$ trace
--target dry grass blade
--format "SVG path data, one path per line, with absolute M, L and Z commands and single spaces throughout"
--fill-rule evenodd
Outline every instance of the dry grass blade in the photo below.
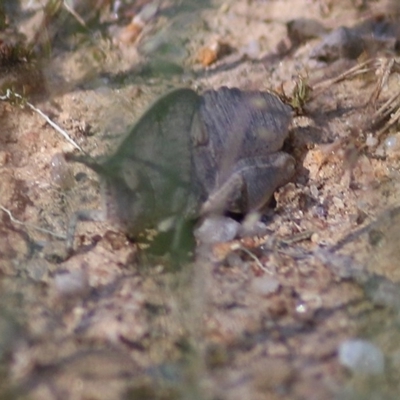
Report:
M 384 133 L 391 127 L 395 124 L 400 121 L 400 92 L 398 95 L 397 103 L 396 103 L 394 108 L 398 108 L 397 109 L 393 114 L 391 114 L 389 121 L 376 133 L 376 137 L 379 139 L 382 135 Z
M 397 93 L 396 93 L 392 96 L 376 111 L 372 117 L 373 120 L 377 122 L 381 121 L 385 118 L 391 115 L 396 108 L 398 106 L 400 98 L 400 92 L 399 92 Z
M 390 118 L 385 124 L 375 135 L 378 139 L 391 127 L 400 120 L 400 91 L 398 91 L 387 100 L 373 115 L 371 120 L 373 125 L 381 124 L 385 119 Z M 387 85 L 389 77 L 392 73 L 400 73 L 400 64 L 393 58 L 381 60 L 381 66 L 377 69 L 378 81 L 374 90 L 373 91 L 368 104 L 374 105 L 377 101 L 381 93 L 384 86 Z
M 376 70 L 376 74 L 379 78 L 375 88 L 371 95 L 368 103 L 374 105 L 379 97 L 381 93 L 383 88 L 387 83 L 395 62 L 394 58 L 386 58 L 382 59 L 378 59 L 379 65 Z
M 333 78 L 328 79 L 318 83 L 313 86 L 313 97 L 320 95 L 324 91 L 334 84 L 343 81 L 347 79 L 351 79 L 364 74 L 372 71 L 376 62 L 376 59 L 369 59 L 351 68 L 337 76 Z
M 400 63 L 396 61 L 394 57 L 380 57 L 378 58 L 371 58 L 356 65 L 337 76 L 318 83 L 313 86 L 312 97 L 315 98 L 334 84 L 348 79 L 352 79 L 364 74 L 374 71 L 377 78 L 376 83 L 370 97 L 365 106 L 374 107 L 382 93 L 383 88 L 387 85 L 391 74 L 396 73 L 400 73 Z M 368 120 L 366 126 L 367 128 L 379 126 L 387 119 L 389 119 L 382 128 L 373 135 L 378 139 L 391 127 L 400 121 L 400 91 L 398 91 L 382 104 L 376 112 Z
M 67 1 L 64 0 L 63 3 L 64 8 L 77 20 L 80 25 L 86 28 L 87 28 L 86 24 L 82 17 L 69 5 Z
M 239 248 L 251 258 L 253 259 L 256 264 L 260 269 L 261 270 L 271 275 L 275 274 L 273 273 L 275 272 L 268 269 L 268 268 L 264 266 L 257 256 L 251 252 L 251 251 L 246 248 L 242 246 Z
M 62 240 L 66 240 L 66 236 L 64 235 L 53 232 L 44 228 L 42 228 L 32 224 L 26 223 L 17 219 L 12 215 L 11 211 L 4 207 L 0 205 L 0 209 L 8 215 L 11 221 L 15 224 L 21 225 L 25 227 L 34 229 L 35 230 L 43 233 L 48 234 Z
M 83 152 L 83 149 L 70 137 L 66 131 L 61 128 L 55 123 L 45 114 L 39 109 L 29 102 L 24 99 L 24 97 L 13 91 L 8 89 L 5 95 L 0 97 L 0 101 L 8 101 L 12 102 L 16 100 L 22 104 L 26 105 L 31 109 L 38 114 L 54 129 L 58 132 L 72 145 L 81 152 Z

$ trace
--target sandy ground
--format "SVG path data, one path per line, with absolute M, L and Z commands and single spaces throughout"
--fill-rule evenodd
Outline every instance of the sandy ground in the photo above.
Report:
M 62 7 L 53 14 L 34 1 L 6 2 L 1 17 L 0 85 L 3 97 L 10 88 L 54 120 L 91 156 L 109 154 L 152 100 L 174 87 L 185 86 L 201 91 L 222 86 L 274 91 L 289 96 L 296 83 L 303 82 L 315 90 L 293 122 L 286 149 L 297 159 L 295 179 L 275 193 L 276 207 L 263 219 L 267 225 L 256 235 L 195 250 L 198 256 L 175 272 L 164 257 L 150 257 L 111 222 L 79 224 L 72 255 L 65 259 L 65 240 L 37 231 L 36 226 L 65 236 L 69 219 L 75 211 L 100 207 L 99 181 L 94 173 L 78 163 L 64 164 L 59 156 L 75 148 L 32 109 L 14 99 L 0 102 L 0 202 L 22 225 L 0 210 L 0 358 L 0 391 L 2 398 L 57 399 L 355 399 L 398 398 L 400 359 L 399 306 L 399 173 L 398 124 L 380 134 L 383 124 L 372 126 L 371 116 L 391 96 L 399 92 L 399 76 L 394 67 L 376 102 L 368 102 L 384 69 L 396 55 L 393 49 L 373 53 L 369 71 L 355 78 L 324 82 L 369 59 L 364 53 L 357 59 L 326 62 L 309 57 L 321 40 L 320 29 L 327 32 L 343 25 L 349 27 L 369 19 L 377 21 L 394 19 L 395 1 L 240 0 L 236 1 L 184 2 L 161 1 L 158 12 L 151 1 L 126 2 L 117 18 L 109 9 L 117 3 L 97 1 L 97 7 L 85 8 L 85 2 L 75 1 L 76 16 Z M 352 338 L 362 338 L 375 345 L 384 357 L 384 369 L 377 374 L 347 367 L 339 357 L 339 345 Z M 287 22 L 306 17 L 322 24 L 309 38 L 288 38 Z M 147 3 L 147 15 L 130 22 Z M 33 43 L 35 57 L 25 49 Z

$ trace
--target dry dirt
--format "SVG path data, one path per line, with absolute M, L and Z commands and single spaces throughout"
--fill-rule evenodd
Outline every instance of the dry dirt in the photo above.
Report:
M 153 258 L 129 240 L 112 222 L 79 224 L 73 254 L 65 260 L 65 241 L 37 230 L 36 226 L 65 236 L 69 219 L 76 210 L 99 207 L 99 187 L 96 175 L 78 163 L 63 164 L 59 154 L 74 150 L 73 146 L 26 104 L 6 99 L 6 89 L 13 89 L 64 129 L 85 151 L 94 156 L 110 153 L 150 102 L 173 87 L 186 86 L 200 91 L 225 86 L 290 93 L 300 76 L 313 88 L 323 87 L 322 82 L 362 62 L 363 54 L 356 60 L 327 63 L 310 58 L 310 52 L 322 40 L 318 37 L 294 43 L 289 41 L 286 24 L 293 19 L 308 18 L 318 21 L 328 30 L 372 19 L 394 18 L 395 1 L 306 0 L 166 1 L 142 25 L 129 22 L 149 1 L 127 1 L 119 17 L 113 19 L 110 10 L 118 2 L 96 1 L 88 8 L 83 1 L 75 1 L 76 15 L 53 2 L 25 1 L 5 2 L 0 17 L 1 36 L 0 73 L 1 96 L 0 109 L 0 205 L 13 214 L 0 211 L 0 393 L 2 398 L 57 399 L 255 399 L 397 399 L 400 392 L 400 334 L 399 329 L 400 285 L 398 206 L 400 149 L 396 123 L 380 137 L 377 144 L 368 142 L 382 126 L 370 127 L 370 117 L 386 99 L 400 91 L 399 74 L 391 73 L 376 103 L 368 102 L 380 75 L 373 70 L 356 78 L 334 81 L 306 102 L 301 115 L 295 117 L 287 147 L 298 162 L 295 179 L 276 193 L 276 208 L 265 217 L 266 227 L 262 234 L 198 250 L 198 257 L 175 272 L 164 258 Z M 350 338 L 364 338 L 378 347 L 384 356 L 385 368 L 381 374 L 364 374 L 343 366 L 338 357 L 339 345 Z M 377 66 L 396 57 L 395 52 L 373 53 Z M 28 43 L 34 45 L 34 57 L 27 53 Z

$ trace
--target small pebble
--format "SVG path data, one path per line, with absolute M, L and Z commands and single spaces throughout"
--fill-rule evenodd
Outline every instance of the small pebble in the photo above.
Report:
M 64 271 L 59 273 L 54 276 L 54 282 L 57 293 L 60 297 L 66 297 L 81 296 L 87 293 L 89 289 L 88 279 L 86 271 L 81 269 L 82 270 L 68 271 Z
M 136 15 L 128 25 L 121 29 L 121 30 L 117 36 L 117 40 L 123 44 L 127 44 L 134 43 L 141 33 L 146 24 L 152 20 L 156 15 L 158 11 L 159 5 L 155 2 L 147 4 L 143 7 L 139 14 Z
M 313 233 L 311 236 L 310 241 L 315 244 L 318 244 L 320 240 L 320 235 L 317 233 Z
M 226 43 L 222 42 L 218 40 L 214 40 L 214 41 L 199 50 L 197 55 L 196 60 L 205 67 L 209 66 L 217 61 L 221 58 L 231 53 L 232 51 L 231 47 Z
M 368 341 L 359 339 L 351 339 L 341 343 L 338 350 L 339 362 L 344 366 L 350 369 L 353 373 L 374 375 L 378 375 L 384 373 L 384 356 L 378 347 Z
M 375 152 L 375 156 L 378 157 L 382 157 L 386 156 L 386 149 L 383 143 L 382 143 L 376 148 Z
M 149 22 L 155 17 L 159 9 L 159 5 L 157 1 L 153 1 L 143 7 L 138 15 L 134 17 L 133 21 L 136 22 L 148 23 Z
M 397 140 L 396 135 L 390 135 L 392 136 L 388 136 L 385 141 L 385 144 L 387 148 L 392 148 L 397 146 L 398 144 L 398 138 Z
M 344 207 L 344 205 L 343 200 L 338 197 L 337 198 L 336 196 L 332 198 L 333 204 L 339 209 L 343 209 Z
M 312 196 L 316 199 L 318 199 L 319 193 L 319 191 L 316 185 L 310 185 L 310 192 Z
M 205 67 L 210 65 L 217 61 L 218 57 L 217 52 L 217 50 L 211 47 L 204 47 L 199 50 L 199 51 L 196 58 L 198 62 L 204 66 Z
M 49 271 L 49 263 L 44 259 L 36 259 L 29 263 L 27 270 L 28 274 L 28 275 L 31 279 L 37 282 L 43 281 L 46 277 Z
M 398 284 L 396 284 L 390 281 L 386 281 L 383 279 L 376 278 L 372 280 L 371 285 L 367 289 L 366 293 L 368 297 L 370 297 L 374 305 L 382 307 L 389 307 L 398 309 L 400 302 L 400 293 Z
M 251 59 L 256 59 L 260 57 L 260 51 L 261 53 L 260 44 L 258 40 L 252 40 L 246 44 L 241 50 L 241 53 L 245 55 Z
M 253 279 L 253 280 L 251 284 L 252 290 L 253 291 L 258 294 L 262 296 L 266 296 L 270 295 L 274 293 L 278 290 L 280 285 L 279 281 L 275 279 L 268 276 L 263 276 Z
M 387 155 L 392 156 L 399 155 L 400 149 L 400 135 L 399 133 L 388 136 L 385 140 L 384 143 L 385 150 Z
M 324 37 L 324 38 L 311 52 L 310 57 L 316 59 L 327 62 L 331 62 L 342 58 L 355 59 L 363 52 L 363 39 L 352 29 L 344 27 L 340 27 Z
M 369 147 L 376 147 L 378 143 L 378 139 L 375 137 L 370 133 L 367 135 L 366 142 L 366 146 Z
M 240 224 L 234 220 L 230 218 L 221 216 L 212 216 L 205 219 L 199 227 L 194 232 L 195 236 L 200 242 L 205 243 L 227 242 L 233 240 L 236 236 L 240 228 Z
M 244 220 L 242 221 L 239 233 L 239 237 L 260 236 L 264 236 L 267 232 L 267 225 L 260 221 L 261 215 L 256 212 L 252 212 L 247 214 Z
M 312 19 L 302 18 L 297 18 L 299 19 L 292 20 L 287 23 L 287 29 L 288 35 L 293 44 L 299 44 L 305 42 L 310 39 L 319 37 L 325 34 L 327 30 L 322 24 L 317 21 Z
M 56 153 L 52 158 L 50 162 L 50 173 L 52 182 L 63 190 L 67 190 L 72 188 L 74 184 L 74 177 L 70 167 L 66 161 L 64 156 L 60 153 Z

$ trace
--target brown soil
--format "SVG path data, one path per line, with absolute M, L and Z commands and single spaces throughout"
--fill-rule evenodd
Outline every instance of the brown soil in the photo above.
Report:
M 370 117 L 383 102 L 399 90 L 398 73 L 391 74 L 376 103 L 368 102 L 380 77 L 373 70 L 356 78 L 332 82 L 306 102 L 301 116 L 295 116 L 287 147 L 298 163 L 295 179 L 276 193 L 276 207 L 267 217 L 267 234 L 198 249 L 198 258 L 174 272 L 163 257 L 154 259 L 127 238 L 112 222 L 78 224 L 73 254 L 65 260 L 65 241 L 37 230 L 36 226 L 65 236 L 70 216 L 77 210 L 98 208 L 101 200 L 96 175 L 78 163 L 63 164 L 57 154 L 74 151 L 74 147 L 25 103 L 5 100 L 0 103 L 0 202 L 22 225 L 0 210 L 0 358 L 0 393 L 4 398 L 55 399 L 267 399 L 396 398 L 399 392 L 400 336 L 398 329 L 399 239 L 398 214 L 400 145 L 385 146 L 388 138 L 399 141 L 396 124 L 382 134 L 376 146 L 366 145 L 369 133 L 372 138 L 382 126 L 372 127 Z M 364 59 L 326 63 L 310 59 L 310 52 L 322 39 L 318 37 L 296 43 L 288 37 L 286 25 L 291 19 L 308 18 L 318 21 L 329 31 L 342 25 L 350 27 L 364 20 L 394 17 L 395 1 L 257 0 L 186 2 L 161 1 L 158 13 L 141 25 L 130 20 L 148 1 L 126 2 L 122 15 L 112 20 L 111 2 L 99 1 L 88 10 L 80 0 L 75 2 L 78 15 L 87 26 L 83 27 L 62 5 L 56 13 L 44 12 L 40 2 L 23 0 L 0 11 L 0 85 L 3 96 L 10 87 L 52 119 L 92 156 L 109 154 L 150 102 L 173 87 L 186 86 L 200 91 L 225 86 L 290 93 L 300 76 L 315 90 L 327 78 L 336 77 Z M 364 338 L 375 344 L 385 356 L 385 374 L 367 377 L 340 364 L 337 347 L 348 338 Z M 396 53 L 373 53 L 377 63 L 392 60 Z M 169 48 L 159 50 L 163 39 Z

